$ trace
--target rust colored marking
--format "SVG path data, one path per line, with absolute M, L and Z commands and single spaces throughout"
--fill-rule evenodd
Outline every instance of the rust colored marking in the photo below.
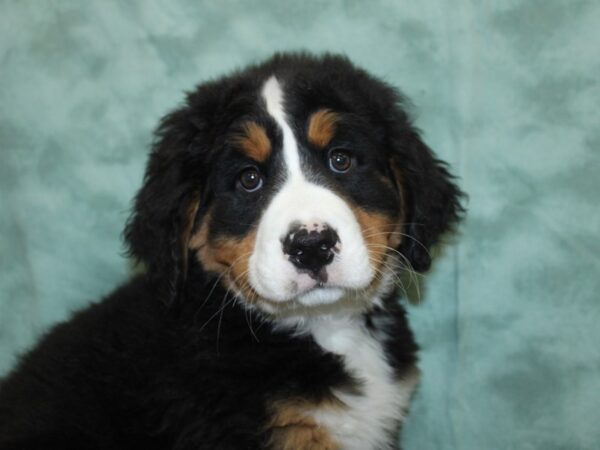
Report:
M 263 162 L 267 160 L 271 153 L 272 146 L 264 127 L 254 122 L 249 122 L 244 125 L 242 134 L 233 139 L 233 143 L 248 156 L 258 162 Z
M 242 238 L 220 237 L 213 239 L 209 239 L 210 213 L 208 213 L 199 230 L 190 238 L 189 248 L 196 252 L 196 257 L 205 270 L 223 274 L 223 280 L 226 285 L 242 293 L 247 301 L 253 301 L 257 296 L 256 292 L 251 288 L 248 278 L 249 259 L 253 250 L 256 238 L 256 231 L 254 230 Z
M 319 148 L 325 148 L 329 143 L 335 134 L 336 129 L 336 125 L 339 119 L 338 115 L 332 111 L 327 109 L 321 109 L 311 115 L 308 122 L 308 133 L 307 133 L 309 142 Z
M 362 235 L 368 250 L 370 259 L 376 270 L 381 270 L 386 258 L 387 254 L 397 247 L 401 240 L 401 222 L 394 218 L 380 213 L 370 212 L 354 207 L 353 210 L 361 229 Z
M 296 400 L 275 402 L 272 407 L 272 416 L 267 428 L 271 433 L 270 448 L 274 450 L 341 450 L 340 444 L 335 441 L 326 427 L 318 424 L 312 416 L 315 411 L 326 409 L 330 411 L 335 410 L 342 411 L 346 406 L 336 398 L 331 398 L 316 404 L 305 400 Z

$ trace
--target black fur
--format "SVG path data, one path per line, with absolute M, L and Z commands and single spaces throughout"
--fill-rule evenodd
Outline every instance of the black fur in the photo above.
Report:
M 255 94 L 266 78 L 275 72 L 292 94 L 287 109 L 297 129 L 303 128 L 310 113 L 320 106 L 346 112 L 332 146 L 352 147 L 361 160 L 362 182 L 351 181 L 325 173 L 323 155 L 304 142 L 303 164 L 310 168 L 311 176 L 345 195 L 366 210 L 396 213 L 402 208 L 406 211 L 405 239 L 399 249 L 416 270 L 426 270 L 431 262 L 428 249 L 460 218 L 460 193 L 447 170 L 422 141 L 402 108 L 402 98 L 392 89 L 351 64 L 347 59 L 338 56 L 278 55 L 267 62 L 203 85 L 188 95 L 186 103 L 161 121 L 143 183 L 124 234 L 132 255 L 147 265 L 147 273 L 130 281 L 107 298 L 91 306 L 51 330 L 0 384 L 0 450 L 57 449 L 264 449 L 270 436 L 264 428 L 269 416 L 269 406 L 274 400 L 299 397 L 319 402 L 333 389 L 356 389 L 359 384 L 347 373 L 339 356 L 324 351 L 308 336 L 301 337 L 277 327 L 270 318 L 240 307 L 220 284 L 215 274 L 205 272 L 187 247 L 186 232 L 197 229 L 209 206 L 213 207 L 212 235 L 244 236 L 255 224 L 282 179 L 273 176 L 260 196 L 248 196 L 236 189 L 235 176 L 249 162 L 229 146 L 227 138 L 248 116 L 264 125 L 273 143 L 282 140 L 277 128 L 261 109 Z M 389 361 L 399 377 L 416 363 L 416 347 L 402 308 L 390 298 L 386 309 L 367 312 L 363 318 L 374 333 L 383 331 L 383 343 Z M 281 157 L 275 153 L 261 170 L 276 172 Z M 387 177 L 403 189 L 406 204 L 401 204 L 400 193 L 381 180 Z M 190 218 L 190 207 L 198 200 L 201 207 Z M 402 174 L 399 178 L 390 167 L 391 160 Z
M 343 388 L 352 381 L 335 355 L 325 353 L 309 338 L 291 338 L 289 333 L 276 331 L 259 317 L 222 301 L 226 292 L 217 286 L 206 303 L 190 302 L 177 311 L 155 300 L 154 286 L 145 279 L 138 278 L 99 303 L 79 313 L 68 322 L 58 326 L 47 335 L 39 346 L 25 357 L 15 372 L 3 383 L 0 398 L 0 449 L 220 449 L 263 448 L 268 437 L 262 430 L 267 418 L 266 405 L 270 400 L 298 395 L 317 400 L 332 386 Z M 186 286 L 185 295 L 196 297 L 198 292 L 209 292 L 214 283 L 198 272 Z

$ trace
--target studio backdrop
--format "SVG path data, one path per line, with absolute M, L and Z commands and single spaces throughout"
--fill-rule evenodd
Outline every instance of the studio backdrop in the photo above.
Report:
M 402 436 L 405 449 L 598 449 L 600 430 L 600 2 L 583 0 L 435 1 L 230 1 L 1 1 L 0 10 L 0 374 L 8 372 L 18 357 L 48 327 L 103 296 L 132 274 L 120 236 L 135 190 L 140 186 L 151 133 L 159 118 L 183 99 L 184 91 L 203 81 L 264 58 L 279 50 L 337 51 L 404 91 L 414 102 L 413 114 L 429 145 L 454 168 L 462 188 L 469 194 L 468 215 L 450 246 L 440 248 L 430 276 L 405 300 L 420 346 L 423 377 Z

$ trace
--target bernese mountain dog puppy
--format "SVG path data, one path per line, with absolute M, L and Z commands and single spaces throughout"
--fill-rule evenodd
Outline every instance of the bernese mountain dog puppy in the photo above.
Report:
M 131 254 L 144 264 L 145 271 L 105 298 L 52 329 L 0 384 L 0 446 L 1 450 L 166 449 L 380 450 L 398 448 L 398 432 L 418 377 L 415 342 L 399 299 L 397 278 L 405 271 L 426 271 L 431 264 L 430 247 L 462 216 L 461 193 L 445 164 L 437 159 L 413 126 L 400 92 L 336 55 L 279 54 L 260 64 L 204 84 L 188 94 L 185 103 L 165 117 L 158 128 L 142 186 L 124 233 Z

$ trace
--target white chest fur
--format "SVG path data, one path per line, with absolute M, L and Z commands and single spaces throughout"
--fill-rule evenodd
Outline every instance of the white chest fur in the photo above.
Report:
M 362 383 L 360 396 L 341 392 L 335 392 L 336 396 L 346 404 L 347 408 L 342 411 L 316 411 L 313 416 L 317 422 L 328 428 L 330 433 L 344 450 L 358 450 L 385 449 L 390 437 L 404 417 L 411 395 L 418 379 L 418 372 L 415 367 L 414 373 L 402 380 L 393 379 L 392 370 L 385 357 L 382 345 L 366 328 L 361 317 L 350 316 L 346 317 L 322 317 L 313 319 L 307 324 L 317 343 L 327 351 L 343 356 L 346 368 Z

